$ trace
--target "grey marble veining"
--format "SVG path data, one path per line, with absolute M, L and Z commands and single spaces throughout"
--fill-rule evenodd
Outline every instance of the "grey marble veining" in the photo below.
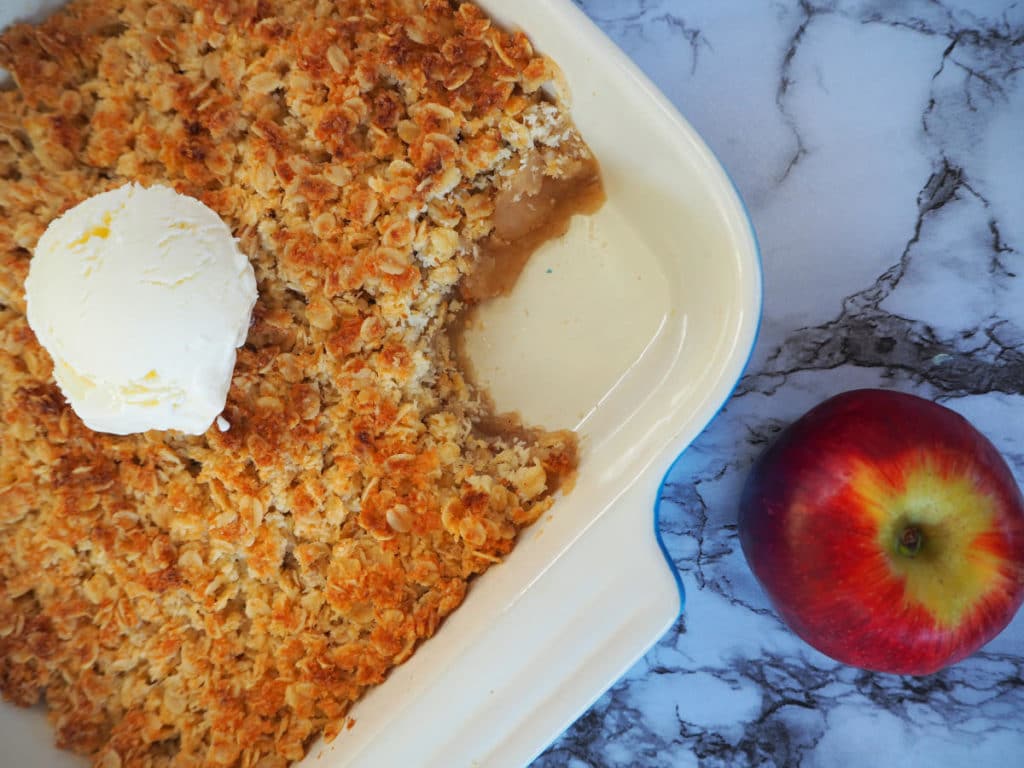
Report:
M 540 768 L 627 766 L 1024 766 L 1024 614 L 976 656 L 932 677 L 912 678 L 868 673 L 839 665 L 810 649 L 781 624 L 748 570 L 736 536 L 737 497 L 753 460 L 785 425 L 828 395 L 859 386 L 880 386 L 932 396 L 968 417 L 990 437 L 1024 479 L 1024 3 L 959 0 L 715 2 L 688 0 L 584 0 L 579 5 L 648 72 L 719 155 L 748 203 L 762 245 L 766 288 L 763 330 L 751 364 L 726 408 L 674 466 L 665 493 L 662 533 L 687 589 L 687 611 L 674 628 L 534 764 Z

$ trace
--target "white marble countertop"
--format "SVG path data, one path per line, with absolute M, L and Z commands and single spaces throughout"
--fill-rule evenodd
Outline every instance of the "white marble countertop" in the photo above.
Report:
M 1024 2 L 971 0 L 773 0 L 577 0 L 584 10 L 650 75 L 702 135 L 729 170 L 750 209 L 763 251 L 766 292 L 762 333 L 749 369 L 727 407 L 678 462 L 667 485 L 661 530 L 687 589 L 687 612 L 672 630 L 534 764 L 540 768 L 703 766 L 1024 766 L 1024 612 L 978 655 L 934 676 L 916 679 L 868 673 L 837 664 L 808 648 L 781 624 L 749 572 L 738 543 L 735 524 L 739 491 L 755 457 L 780 429 L 825 397 L 858 386 L 879 386 L 931 396 L 963 414 L 988 435 L 1024 479 Z

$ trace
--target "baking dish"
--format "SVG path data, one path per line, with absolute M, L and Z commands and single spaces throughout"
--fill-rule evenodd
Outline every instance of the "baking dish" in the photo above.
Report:
M 465 603 L 417 653 L 353 709 L 354 725 L 330 744 L 315 744 L 304 763 L 315 766 L 515 766 L 525 764 L 595 699 L 669 627 L 682 608 L 681 584 L 659 550 L 653 518 L 659 483 L 672 462 L 721 407 L 741 373 L 755 340 L 761 300 L 761 273 L 755 237 L 742 204 L 729 179 L 701 139 L 636 67 L 568 0 L 481 1 L 480 5 L 505 25 L 523 29 L 562 69 L 565 79 L 554 87 L 571 103 L 573 117 L 601 163 L 609 200 L 595 216 L 575 219 L 567 236 L 540 249 L 510 296 L 489 302 L 466 338 L 479 378 L 487 383 L 499 409 L 516 409 L 530 422 L 579 430 L 583 454 L 577 486 L 527 532 L 508 560 L 475 582 Z M 42 712 L 0 705 L 0 739 L 12 764 L 81 765 L 81 760 L 55 750 Z M 60 3 L 7 0 L 0 9 L 0 27 Z

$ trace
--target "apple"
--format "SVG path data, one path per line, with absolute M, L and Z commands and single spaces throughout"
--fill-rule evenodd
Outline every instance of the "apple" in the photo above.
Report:
M 837 661 L 869 670 L 910 675 L 927 675 L 967 657 L 1006 627 L 1024 600 L 1024 499 L 1008 466 L 994 446 L 963 417 L 942 406 L 916 396 L 874 389 L 848 391 L 819 404 L 785 430 L 757 462 L 744 488 L 739 511 L 739 533 L 742 549 L 755 575 L 784 621 L 806 642 Z

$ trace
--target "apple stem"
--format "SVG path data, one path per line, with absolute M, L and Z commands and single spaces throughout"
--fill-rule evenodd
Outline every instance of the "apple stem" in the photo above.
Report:
M 913 525 L 906 525 L 900 534 L 897 541 L 897 548 L 900 554 L 906 556 L 913 557 L 919 553 L 923 544 L 924 537 L 920 528 Z

